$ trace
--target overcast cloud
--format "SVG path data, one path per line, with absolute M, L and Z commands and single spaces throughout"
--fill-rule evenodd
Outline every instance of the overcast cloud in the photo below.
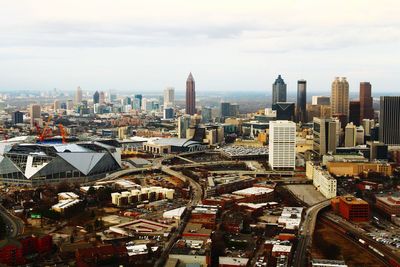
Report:
M 291 91 L 295 91 L 296 79 L 308 79 L 309 91 L 328 91 L 332 80 L 336 76 L 345 76 L 349 79 L 352 91 L 357 91 L 359 81 L 371 81 L 374 91 L 396 92 L 399 88 L 400 66 L 400 20 L 398 13 L 400 2 L 395 0 L 366 1 L 362 0 L 256 0 L 246 1 L 224 0 L 212 1 L 144 0 L 28 0 L 8 1 L 0 0 L 0 90 L 23 89 L 47 90 L 53 88 L 72 90 L 79 85 L 85 90 L 107 89 L 128 90 L 133 92 L 160 91 L 167 86 L 174 86 L 179 90 L 183 90 L 188 72 L 193 72 L 199 91 L 253 90 L 270 92 L 272 83 L 278 74 L 282 74 Z

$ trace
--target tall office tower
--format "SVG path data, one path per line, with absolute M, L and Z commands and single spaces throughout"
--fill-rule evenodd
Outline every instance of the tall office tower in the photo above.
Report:
M 308 104 L 306 105 L 307 113 L 307 121 L 309 122 L 313 121 L 314 116 L 315 117 L 320 118 L 321 116 L 321 106 L 319 105 Z
M 371 129 L 375 127 L 375 121 L 371 119 L 363 119 L 362 121 L 362 125 L 364 129 L 365 133 L 366 136 L 370 136 L 371 134 Z
M 385 144 L 390 145 L 400 145 L 400 115 L 399 117 L 400 109 L 400 96 L 380 96 L 380 105 L 379 128 L 379 141 Z
M 221 102 L 221 106 L 220 110 L 221 118 L 222 119 L 229 117 L 231 115 L 230 110 L 231 112 L 231 104 L 228 102 Z
M 143 98 L 141 94 L 137 94 L 133 96 L 135 97 L 133 98 L 138 99 L 139 103 L 139 109 L 143 108 L 142 107 L 142 100 Z
M 81 103 L 82 99 L 82 89 L 78 86 L 75 93 L 75 104 L 77 104 Z
M 196 101 L 195 86 L 195 82 L 191 72 L 187 78 L 186 85 L 186 114 L 193 115 L 196 113 Z
M 230 116 L 235 117 L 239 116 L 240 113 L 239 104 L 233 103 L 235 104 L 231 104 L 230 107 Z
M 55 112 L 56 111 L 61 108 L 61 101 L 59 100 L 55 100 L 53 104 L 53 108 Z
M 362 126 L 358 126 L 356 129 L 356 145 L 364 145 L 365 143 L 365 132 L 363 127 Z
M 326 154 L 329 152 L 335 152 L 338 142 L 338 134 L 337 134 L 339 126 L 336 120 L 330 118 L 328 119 L 323 119 L 314 117 L 313 122 L 313 150 L 321 156 Z
M 175 102 L 175 92 L 174 94 L 175 89 L 172 87 L 167 87 L 164 91 L 164 108 L 171 107 L 173 107 Z
M 106 100 L 105 93 L 106 92 L 102 91 L 99 93 L 99 103 L 101 104 L 105 104 Z
M 371 95 L 371 84 L 368 82 L 360 82 L 360 90 L 359 94 L 360 100 L 360 122 L 364 119 L 373 119 L 374 117 L 373 103 L 373 99 Z
M 279 120 L 283 120 L 294 121 L 295 119 L 295 103 L 291 102 L 278 102 L 272 105 L 272 110 L 275 110 L 276 112 L 276 119 Z
M 347 122 L 347 120 L 349 113 L 349 85 L 345 77 L 340 78 L 336 77 L 332 84 L 331 97 L 331 108 L 332 116 L 342 117 L 345 118 L 344 122 Z
M 163 117 L 165 119 L 173 119 L 174 117 L 174 108 L 172 107 L 166 107 L 168 108 L 164 108 Z
M 212 122 L 212 109 L 209 107 L 202 107 L 201 111 L 202 121 L 203 123 L 207 123 Z
M 68 99 L 66 103 L 66 109 L 69 110 L 73 110 L 74 108 L 73 100 L 69 99 Z
M 32 104 L 30 107 L 30 122 L 31 126 L 34 126 L 36 120 L 41 118 L 41 106 L 36 104 Z
M 306 81 L 304 80 L 299 80 L 297 84 L 297 96 L 296 113 L 297 121 L 299 122 L 303 122 L 303 123 L 307 122 L 306 109 L 307 98 L 306 91 Z
M 351 122 L 347 124 L 345 128 L 345 141 L 344 146 L 347 147 L 354 147 L 356 144 L 356 126 L 352 123 Z
M 186 132 L 189 127 L 190 127 L 191 121 L 191 116 L 186 114 L 181 116 L 178 119 L 178 137 L 181 138 L 186 138 Z
M 93 96 L 93 104 L 97 104 L 101 102 L 99 102 L 100 100 L 100 96 L 98 91 L 96 91 Z
M 295 169 L 295 165 L 296 153 L 295 149 L 296 147 L 296 125 L 294 122 L 281 120 L 271 121 L 269 128 L 269 164 L 273 170 L 278 169 Z
M 330 105 L 330 97 L 326 96 L 312 96 L 312 105 Z
M 286 102 L 287 100 L 287 86 L 281 76 L 282 75 L 278 75 L 278 77 L 273 84 L 272 89 L 272 105 L 277 103 L 278 102 Z
M 12 124 L 15 125 L 21 123 L 23 123 L 23 113 L 19 111 L 16 111 L 12 113 Z
M 320 117 L 323 118 L 331 118 L 331 116 L 332 118 L 331 109 L 330 105 L 318 105 L 320 108 L 320 115 L 321 113 Z
M 348 121 L 353 123 L 354 124 L 358 126 L 360 125 L 360 101 L 350 101 L 349 106 L 349 119 Z

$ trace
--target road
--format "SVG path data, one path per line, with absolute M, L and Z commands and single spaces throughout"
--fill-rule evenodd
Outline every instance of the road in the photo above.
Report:
M 308 250 L 311 248 L 312 238 L 314 232 L 316 221 L 317 216 L 320 210 L 330 205 L 330 200 L 326 200 L 321 202 L 307 208 L 302 225 L 299 232 L 299 238 L 297 246 L 292 262 L 292 266 L 297 267 L 301 267 L 306 266 L 306 262 Z
M 328 212 L 323 215 L 323 219 L 328 219 L 332 224 L 348 233 L 355 237 L 356 241 L 359 238 L 364 240 L 368 244 L 381 252 L 384 256 L 379 255 L 388 262 L 391 259 L 397 262 L 397 264 L 400 264 L 400 256 L 392 251 L 390 248 L 380 243 L 368 236 L 364 230 L 362 230 L 355 225 L 334 214 L 330 212 Z M 377 253 L 374 254 L 377 255 Z
M 6 224 L 8 229 L 7 230 L 8 237 L 14 238 L 23 233 L 24 229 L 24 225 L 23 221 L 19 218 L 10 213 L 4 206 L 0 205 L 0 215 L 3 219 Z

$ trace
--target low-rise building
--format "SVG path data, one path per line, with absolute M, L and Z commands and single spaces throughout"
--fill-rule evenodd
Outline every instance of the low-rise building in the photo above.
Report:
M 391 176 L 393 173 L 393 167 L 391 164 L 384 162 L 335 162 L 331 161 L 326 164 L 329 173 L 338 176 L 357 176 L 364 172 L 374 172 L 382 174 L 380 175 Z
M 369 221 L 370 217 L 370 211 L 369 204 L 365 201 L 359 198 L 357 198 L 351 195 L 345 195 L 347 196 L 342 196 L 332 199 L 331 204 L 334 211 L 339 214 L 344 218 L 349 221 L 356 222 L 360 222 Z
M 284 229 L 293 230 L 299 229 L 300 223 L 301 223 L 303 208 L 301 207 L 284 207 L 283 211 L 278 219 L 278 224 L 284 227 Z
M 328 173 L 328 172 L 317 166 L 314 166 L 313 179 L 313 184 L 321 194 L 327 198 L 331 198 L 336 196 L 337 192 L 337 180 Z
M 380 197 L 376 197 L 376 204 L 377 208 L 378 208 L 390 216 L 393 215 L 400 215 L 400 197 L 398 196 L 378 196 Z
M 248 258 L 230 257 L 219 257 L 219 267 L 239 267 L 237 266 L 243 267 L 248 266 L 249 262 L 249 260 Z

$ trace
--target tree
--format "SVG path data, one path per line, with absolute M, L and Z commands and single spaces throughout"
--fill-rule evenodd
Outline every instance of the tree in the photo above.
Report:
M 7 233 L 6 224 L 4 221 L 2 217 L 0 217 L 0 240 L 2 240 L 6 238 L 7 237 Z
M 96 194 L 96 191 L 94 187 L 92 186 L 90 186 L 87 192 L 88 195 L 93 196 Z
M 66 192 L 71 191 L 70 185 L 66 182 L 65 181 L 60 183 L 57 186 L 57 191 L 58 193 L 62 192 Z
M 98 201 L 107 201 L 111 200 L 111 192 L 112 192 L 110 188 L 108 187 L 102 187 L 104 188 L 99 188 L 96 192 L 96 194 Z

